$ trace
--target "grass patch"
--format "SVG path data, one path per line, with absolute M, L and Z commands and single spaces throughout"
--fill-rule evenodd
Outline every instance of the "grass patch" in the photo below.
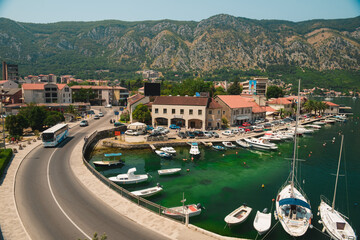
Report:
M 13 154 L 12 149 L 0 149 L 0 176 L 2 176 L 2 175 L 10 161 Z

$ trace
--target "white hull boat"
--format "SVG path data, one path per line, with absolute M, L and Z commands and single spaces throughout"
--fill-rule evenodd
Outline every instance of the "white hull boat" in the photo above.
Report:
M 265 139 L 269 140 L 270 141 L 278 141 L 276 142 L 283 140 L 280 136 L 277 136 L 279 135 L 270 131 L 269 131 L 267 132 L 266 132 L 262 138 Z
M 332 124 L 336 122 L 336 120 L 334 119 L 325 119 L 325 121 L 324 119 L 325 123 L 330 124 Z
M 234 148 L 237 146 L 231 143 L 232 142 L 225 141 L 221 143 L 223 144 L 223 145 L 228 148 Z
M 198 147 L 198 143 L 194 142 L 196 143 L 191 143 L 191 147 L 189 153 L 192 155 L 200 155 L 200 152 Z
M 111 156 L 113 159 L 114 160 L 109 160 L 95 161 L 92 163 L 96 166 L 103 167 L 111 167 L 120 165 L 124 165 L 124 162 L 120 160 L 115 160 L 115 157 L 119 157 L 123 155 L 120 153 L 106 153 L 108 154 L 104 154 L 104 157 L 110 158 Z
M 323 121 L 318 121 L 313 123 L 313 124 L 318 125 L 325 125 L 326 123 L 326 122 L 322 120 Z
M 266 213 L 268 209 L 264 209 L 263 212 L 257 211 L 257 213 L 255 217 L 253 225 L 254 227 L 260 235 L 264 234 L 266 232 L 270 229 L 271 225 L 271 213 Z
M 178 173 L 181 171 L 181 168 L 172 168 L 170 169 L 166 169 L 158 170 L 158 174 L 161 175 L 170 175 Z
M 242 147 L 247 148 L 249 148 L 253 146 L 249 143 L 241 139 L 236 140 L 236 143 Z
M 302 127 L 298 127 L 297 129 L 297 133 L 302 134 L 310 134 L 314 133 L 314 130 L 310 129 L 307 129 Z M 291 130 L 295 131 L 295 128 L 294 127 L 289 130 Z
M 306 127 L 308 127 L 319 130 L 320 128 L 321 130 L 321 125 L 310 124 L 305 126 Z
M 342 214 L 335 209 L 335 204 L 337 188 L 341 160 L 341 156 L 344 136 L 342 134 L 342 137 L 339 157 L 337 171 L 334 193 L 332 205 L 330 207 L 329 201 L 325 197 L 321 196 L 321 202 L 319 208 L 319 212 L 321 219 L 320 223 L 324 226 L 323 231 L 327 230 L 326 231 L 333 239 L 344 240 L 356 240 L 357 238 L 353 229 L 349 223 L 346 220 L 347 217 Z
M 225 147 L 218 145 L 213 145 L 213 147 L 212 145 L 213 149 L 218 150 L 225 150 Z
M 244 139 L 246 142 L 250 144 L 254 147 L 259 149 L 270 150 L 276 150 L 278 148 L 275 143 L 271 143 L 267 140 L 262 138 L 251 138 L 249 139 Z
M 169 209 L 163 211 L 163 215 L 164 213 L 165 215 L 177 218 L 178 217 L 185 217 L 186 213 L 187 215 L 188 213 L 189 217 L 193 217 L 199 215 L 201 212 L 202 208 L 200 204 L 189 204 L 191 205 L 180 206 L 171 208 L 167 208 Z
M 171 154 L 176 154 L 176 150 L 172 147 L 164 147 L 160 148 L 160 150 L 161 151 Z
M 243 205 L 241 206 L 226 216 L 224 220 L 229 226 L 234 225 L 240 224 L 246 220 L 250 214 L 252 210 L 253 209 L 245 205 Z
M 130 168 L 126 174 L 120 174 L 114 177 L 109 177 L 109 180 L 121 184 L 134 184 L 147 181 L 148 180 L 148 176 L 147 174 L 137 175 L 133 174 L 136 172 L 136 168 Z
M 172 156 L 172 155 L 166 152 L 158 150 L 155 150 L 155 152 L 158 156 L 163 157 L 164 157 L 168 158 Z
M 137 196 L 142 197 L 149 197 L 154 195 L 162 191 L 163 189 L 159 184 L 158 186 L 145 189 L 136 191 L 132 191 L 131 193 Z

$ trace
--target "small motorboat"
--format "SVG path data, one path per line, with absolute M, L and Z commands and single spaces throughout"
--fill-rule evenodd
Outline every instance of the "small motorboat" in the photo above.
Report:
M 244 204 L 226 216 L 225 219 L 224 219 L 227 224 L 227 225 L 232 226 L 230 225 L 235 225 L 239 224 L 243 222 L 247 219 L 250 214 L 252 210 L 253 209 L 249 207 L 245 204 Z
M 113 159 L 111 160 L 94 161 L 93 163 L 95 166 L 102 167 L 111 167 L 120 165 L 124 165 L 124 162 L 121 160 L 115 160 L 115 157 L 121 156 L 123 154 L 119 153 L 112 153 L 108 154 L 104 154 L 104 157 L 113 157 Z
M 163 214 L 173 217 L 182 217 L 187 214 L 190 216 L 188 217 L 193 217 L 198 215 L 202 212 L 201 211 L 203 208 L 200 203 L 196 204 L 193 204 L 175 207 L 169 208 L 168 209 L 163 211 Z
M 109 177 L 109 180 L 121 184 L 133 184 L 147 181 L 149 176 L 148 175 L 148 174 L 137 175 L 133 174 L 136 172 L 136 168 L 134 167 L 135 168 L 130 168 L 127 173 L 123 174 L 120 174 L 114 177 Z
M 313 124 L 318 125 L 324 125 L 327 123 L 324 121 L 316 121 L 318 122 L 314 122 Z
M 261 235 L 270 229 L 271 225 L 271 213 L 267 213 L 267 208 L 265 208 L 262 212 L 258 211 L 255 217 L 253 225 L 256 230 L 258 231 L 259 235 Z
M 249 148 L 253 146 L 249 143 L 241 139 L 236 140 L 236 143 L 242 147 L 247 148 Z
M 158 174 L 161 175 L 170 175 L 178 173 L 181 171 L 181 168 L 172 168 L 170 169 L 164 169 L 158 170 Z
M 265 139 L 269 140 L 270 141 L 274 141 L 279 142 L 277 141 L 282 141 L 282 138 L 275 133 L 271 131 L 267 131 L 262 138 Z
M 158 156 L 168 158 L 172 156 L 171 154 L 163 151 L 157 150 L 155 150 L 155 152 Z
M 157 186 L 141 190 L 136 191 L 132 191 L 131 193 L 137 196 L 142 197 L 149 197 L 154 195 L 162 191 L 163 190 L 162 186 L 158 183 L 157 182 Z
M 328 124 L 332 124 L 336 122 L 336 120 L 334 119 L 325 119 L 324 122 Z
M 267 139 L 261 138 L 245 138 L 247 139 L 243 139 L 250 144 L 255 148 L 269 150 L 274 150 L 278 149 L 277 145 L 274 143 L 270 143 Z
M 172 147 L 163 147 L 159 149 L 162 151 L 170 154 L 176 154 L 176 150 Z
M 191 148 L 189 152 L 191 155 L 200 155 L 200 150 L 199 152 L 198 144 L 197 142 L 193 142 L 192 144 L 191 142 Z
M 213 145 L 212 147 L 216 150 L 225 150 L 225 147 L 218 145 Z
M 221 143 L 223 144 L 223 145 L 228 148 L 234 148 L 237 146 L 232 143 L 227 141 L 225 141 Z
M 309 124 L 304 126 L 305 127 L 309 127 L 317 130 L 321 129 L 321 125 L 312 124 Z

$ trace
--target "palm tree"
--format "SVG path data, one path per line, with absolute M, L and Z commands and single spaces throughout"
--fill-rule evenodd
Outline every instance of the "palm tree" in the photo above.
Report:
M 304 104 L 304 108 L 307 112 L 311 113 L 314 109 L 315 111 L 315 115 L 316 113 L 315 105 L 316 105 L 314 100 L 309 100 Z
M 325 111 L 325 110 L 329 108 L 329 104 L 328 106 L 325 102 L 320 102 L 319 106 L 320 104 L 320 109 L 322 112 L 323 115 Z

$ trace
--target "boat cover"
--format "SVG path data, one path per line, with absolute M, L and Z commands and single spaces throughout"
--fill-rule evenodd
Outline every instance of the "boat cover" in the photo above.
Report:
M 289 204 L 287 205 L 296 205 L 308 208 L 309 209 L 311 209 L 310 205 L 306 202 L 302 200 L 295 198 L 285 198 L 287 199 L 283 199 L 279 201 L 279 206 L 285 205 Z
M 113 157 L 120 156 L 123 154 L 121 153 L 111 153 L 109 154 L 104 154 L 105 157 Z
M 194 146 L 198 146 L 198 143 L 197 142 L 193 142 L 192 145 Z

